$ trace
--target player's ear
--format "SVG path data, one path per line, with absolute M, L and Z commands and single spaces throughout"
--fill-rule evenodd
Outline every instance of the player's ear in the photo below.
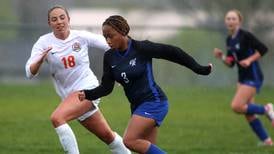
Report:
M 48 18 L 48 24 L 50 27 L 50 18 Z

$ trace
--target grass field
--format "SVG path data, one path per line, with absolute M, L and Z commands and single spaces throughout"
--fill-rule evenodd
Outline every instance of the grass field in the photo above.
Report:
M 258 140 L 252 133 L 244 118 L 233 113 L 230 109 L 229 104 L 234 92 L 233 87 L 228 89 L 222 88 L 196 87 L 187 88 L 187 87 L 178 88 L 170 87 L 163 87 L 169 97 L 170 103 L 170 108 L 169 113 L 160 130 L 160 134 L 158 140 L 158 145 L 171 154 L 269 154 L 274 153 L 274 148 L 264 147 L 257 147 Z M 1 84 L 0 99 L 0 154 L 62 154 L 62 150 L 57 137 L 50 123 L 49 118 L 51 113 L 59 102 L 52 85 L 44 83 L 40 85 L 5 85 Z M 123 94 L 121 87 L 117 87 L 110 96 L 103 98 L 101 105 L 101 109 L 113 129 L 122 134 L 126 126 L 129 116 L 129 105 Z M 81 126 L 75 121 L 70 123 L 77 137 L 81 153 L 86 154 L 90 153 L 97 154 L 103 154 L 110 153 L 105 145 Z M 265 102 L 270 100 L 274 101 L 274 88 L 263 88 L 261 93 L 257 98 L 257 102 Z M 270 134 L 274 137 L 274 130 L 265 117 L 261 117 Z

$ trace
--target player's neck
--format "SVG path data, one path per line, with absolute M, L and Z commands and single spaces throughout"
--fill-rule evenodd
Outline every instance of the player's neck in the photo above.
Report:
M 130 40 L 128 37 L 124 37 L 126 38 L 124 39 L 122 44 L 120 48 L 117 50 L 122 51 L 126 51 L 128 49 L 128 45 Z
M 55 37 L 61 40 L 63 40 L 67 39 L 70 33 L 70 30 L 69 30 L 65 32 L 55 33 L 54 32 Z
M 233 38 L 236 37 L 237 34 L 240 28 L 238 27 L 229 31 L 229 35 Z

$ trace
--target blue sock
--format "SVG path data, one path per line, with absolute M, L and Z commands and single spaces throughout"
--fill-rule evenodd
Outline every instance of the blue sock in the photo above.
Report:
M 255 104 L 248 104 L 247 110 L 246 114 L 264 114 L 265 113 L 265 109 L 264 106 Z
M 165 152 L 155 145 L 153 144 L 151 144 L 147 152 L 145 153 L 148 154 L 167 154 Z
M 262 142 L 263 141 L 268 138 L 268 135 L 262 124 L 259 119 L 256 118 L 256 119 L 250 122 L 249 123 L 252 129 L 259 138 Z

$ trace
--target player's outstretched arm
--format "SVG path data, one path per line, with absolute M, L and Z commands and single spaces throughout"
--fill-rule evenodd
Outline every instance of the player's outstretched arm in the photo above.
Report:
M 140 51 L 144 54 L 153 58 L 159 58 L 168 60 L 172 62 L 177 63 L 181 65 L 185 66 L 190 69 L 194 72 L 201 75 L 207 75 L 211 73 L 212 69 L 212 65 L 210 62 L 207 66 L 203 66 L 198 63 L 197 63 L 195 59 L 180 48 L 174 46 L 157 43 L 155 43 L 148 41 L 146 41 L 145 40 L 143 49 Z

